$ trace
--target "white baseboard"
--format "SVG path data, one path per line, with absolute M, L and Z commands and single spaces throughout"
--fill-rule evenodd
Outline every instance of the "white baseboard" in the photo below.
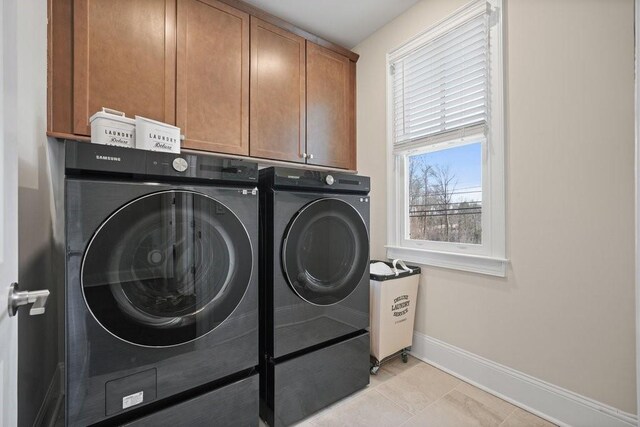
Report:
M 638 416 L 624 412 L 602 403 L 546 382 L 443 342 L 418 332 L 414 332 L 412 355 L 486 391 L 556 424 L 563 426 L 590 427 L 621 427 L 638 426 Z

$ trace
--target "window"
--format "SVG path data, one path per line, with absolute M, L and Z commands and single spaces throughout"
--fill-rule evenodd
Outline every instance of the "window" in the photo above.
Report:
M 465 144 L 457 144 L 450 148 L 407 155 L 408 171 L 408 192 L 409 240 L 419 240 L 478 244 L 482 244 L 482 188 L 481 184 L 482 154 L 482 141 Z
M 501 0 L 476 0 L 463 7 L 445 20 L 388 54 L 388 98 L 390 151 L 389 232 L 388 256 L 420 263 L 501 276 L 505 276 L 504 135 L 502 75 Z

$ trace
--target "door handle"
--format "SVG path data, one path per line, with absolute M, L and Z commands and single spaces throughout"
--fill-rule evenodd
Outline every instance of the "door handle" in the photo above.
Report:
M 19 291 L 18 284 L 13 282 L 10 287 L 7 307 L 10 318 L 16 315 L 19 307 L 28 304 L 32 304 L 29 314 L 32 315 L 39 315 L 44 313 L 47 300 L 50 294 L 50 290 L 28 291 Z

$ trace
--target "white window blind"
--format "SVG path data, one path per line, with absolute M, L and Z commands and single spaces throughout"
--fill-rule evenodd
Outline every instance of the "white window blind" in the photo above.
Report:
M 408 149 L 415 144 L 445 139 L 450 135 L 458 138 L 473 134 L 484 133 L 488 116 L 488 105 L 489 23 L 486 2 L 478 2 L 472 14 L 446 32 L 435 35 L 407 52 L 403 52 L 390 59 L 391 68 L 394 150 Z

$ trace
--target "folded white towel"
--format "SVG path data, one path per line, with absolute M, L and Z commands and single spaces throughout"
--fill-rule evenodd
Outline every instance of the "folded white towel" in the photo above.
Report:
M 393 269 L 386 264 L 382 262 L 375 262 L 377 263 L 372 263 L 370 266 L 370 274 L 380 275 L 385 276 L 390 276 L 395 275 Z

